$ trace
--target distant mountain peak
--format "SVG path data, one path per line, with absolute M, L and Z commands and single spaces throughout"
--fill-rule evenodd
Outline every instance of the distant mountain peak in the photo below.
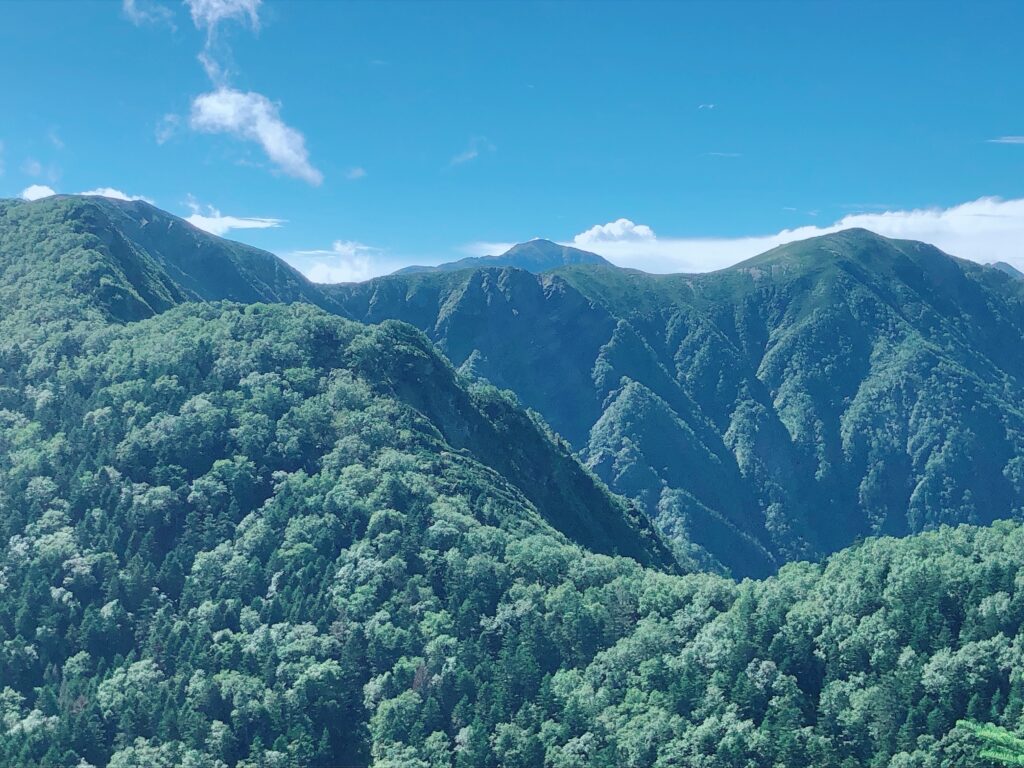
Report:
M 933 246 L 922 242 L 889 238 L 864 228 L 849 228 L 783 244 L 725 269 L 742 271 L 754 267 L 765 267 L 771 265 L 802 269 L 814 269 L 843 262 L 856 263 L 878 269 L 886 270 L 912 253 L 923 255 L 927 254 L 929 258 L 954 259 Z
M 779 246 L 779 249 L 788 249 L 792 246 L 799 247 L 827 246 L 831 245 L 848 249 L 855 247 L 876 246 L 893 242 L 893 240 L 868 229 L 857 227 L 853 227 L 819 235 L 803 240 L 799 240 Z
M 429 272 L 448 272 L 486 267 L 514 267 L 534 273 L 538 273 L 570 264 L 590 264 L 606 266 L 614 266 L 600 255 L 569 246 L 564 245 L 542 238 L 536 238 L 513 246 L 501 254 L 478 257 L 469 257 L 435 266 L 411 266 L 399 270 L 394 274 L 405 274 Z
M 1024 279 L 1024 272 L 1023 272 L 1007 262 L 998 261 L 996 262 L 988 263 L 986 266 L 1002 272 L 1016 279 Z
M 862 227 L 851 227 L 837 231 L 825 234 L 821 236 L 826 239 L 845 238 L 863 239 L 870 240 L 886 239 L 881 235 L 869 229 Z
M 532 251 L 540 251 L 548 253 L 560 253 L 565 250 L 579 250 L 567 246 L 563 246 L 555 242 L 548 239 L 537 237 L 514 245 L 501 255 L 505 255 L 517 252 Z M 587 253 L 582 251 L 580 253 Z

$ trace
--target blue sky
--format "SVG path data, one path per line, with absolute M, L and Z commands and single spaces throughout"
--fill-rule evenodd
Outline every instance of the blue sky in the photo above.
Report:
M 474 3 L 259 2 L 255 0 L 132 0 L 117 2 L 54 1 L 0 4 L 3 92 L 0 96 L 0 196 L 109 189 L 146 198 L 209 229 L 279 253 L 317 279 L 358 279 L 412 262 L 436 263 L 538 236 L 580 244 L 627 265 L 662 271 L 717 268 L 781 241 L 847 224 L 864 224 L 885 234 L 920 237 L 972 259 L 1024 261 L 1024 45 L 1024 3 L 862 2 Z

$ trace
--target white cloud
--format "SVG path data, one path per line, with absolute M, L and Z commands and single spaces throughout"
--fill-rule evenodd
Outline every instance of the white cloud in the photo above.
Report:
M 142 196 L 135 196 L 129 195 L 115 188 L 107 187 L 101 187 L 78 193 L 77 194 L 83 196 L 100 196 L 123 201 L 143 201 L 151 204 L 155 204 L 152 199 Z
M 122 0 L 122 13 L 134 26 L 142 26 L 152 24 L 167 24 L 171 29 L 175 29 L 174 20 L 174 11 L 154 0 Z
M 262 0 L 185 0 L 185 4 L 189 10 L 195 25 L 198 29 L 204 29 L 210 32 L 214 32 L 219 24 L 226 20 L 234 20 L 243 23 L 248 22 L 253 29 L 257 29 L 259 25 L 259 18 L 258 11 Z
M 219 25 L 226 21 L 236 21 L 244 25 L 248 24 L 254 31 L 259 29 L 259 7 L 262 0 L 185 0 L 185 4 L 189 9 L 193 22 L 197 29 L 205 30 L 207 34 L 204 48 L 198 55 L 198 59 L 212 82 L 219 87 L 226 87 L 228 83 L 228 67 L 221 63 L 215 50 L 217 46 L 217 33 Z M 230 58 L 230 49 L 222 47 L 219 53 L 221 58 Z
M 324 175 L 310 163 L 304 135 L 280 118 L 280 104 L 257 92 L 242 92 L 230 86 L 231 52 L 229 45 L 218 44 L 218 29 L 222 23 L 237 22 L 255 31 L 259 29 L 261 0 L 184 0 L 196 29 L 206 32 L 206 40 L 197 57 L 215 89 L 195 97 L 192 102 L 188 125 L 197 132 L 227 134 L 243 140 L 258 143 L 272 162 L 285 174 L 302 179 L 313 185 L 321 185 Z M 124 14 L 136 23 L 143 23 L 155 14 L 162 14 L 168 10 L 153 0 L 123 0 Z M 156 126 L 155 137 L 159 145 L 171 139 L 178 129 L 181 119 L 177 114 L 165 114 Z
M 58 194 L 51 187 L 43 185 L 36 185 L 34 184 L 24 189 L 20 194 L 21 198 L 28 201 L 33 201 Z
M 270 160 L 285 174 L 304 180 L 313 185 L 319 185 L 323 179 L 322 173 L 310 164 L 304 137 L 300 132 L 284 123 L 279 116 L 279 106 L 259 93 L 251 92 L 246 93 L 222 86 L 215 91 L 199 95 L 193 102 L 190 123 L 194 130 L 211 133 L 225 133 L 260 144 Z
M 570 244 L 596 252 L 619 265 L 657 273 L 680 272 L 702 272 L 726 267 L 782 244 L 856 227 L 865 228 L 887 237 L 928 242 L 953 255 L 980 262 L 1004 261 L 1024 269 L 1024 199 L 1003 200 L 997 197 L 986 197 L 952 207 L 849 214 L 829 226 L 807 226 L 765 235 L 733 238 L 680 238 L 658 237 L 647 227 L 650 237 L 638 238 L 634 234 L 640 226 L 624 220 L 592 228 L 578 235 Z M 623 235 L 615 240 L 608 235 L 621 229 Z M 481 244 L 496 249 L 502 244 Z M 600 239 L 593 236 L 596 230 L 601 233 Z
M 1014 135 L 1009 135 L 996 138 L 989 140 L 989 143 L 1004 144 L 1024 144 L 1024 136 Z
M 225 215 L 211 205 L 201 206 L 191 195 L 186 203 L 193 213 L 184 219 L 194 226 L 205 231 L 218 236 L 223 236 L 232 230 L 241 229 L 263 229 L 280 227 L 284 223 L 283 219 L 259 217 L 241 217 Z
M 52 184 L 59 180 L 61 173 L 60 168 L 54 162 L 45 167 L 39 160 L 28 156 L 22 163 L 21 168 L 22 173 L 33 178 L 43 178 Z
M 483 151 L 492 152 L 497 148 L 485 137 L 473 137 L 464 151 L 451 158 L 450 163 L 451 166 L 460 165 L 476 159 Z
M 367 173 L 365 169 L 361 167 L 355 167 L 346 172 L 346 178 L 350 180 L 356 180 L 361 179 L 367 176 Z
M 74 193 L 79 196 L 99 196 L 124 201 L 143 201 L 151 204 L 155 204 L 153 200 L 144 196 L 129 195 L 119 189 L 108 187 L 99 187 L 90 190 Z M 19 196 L 26 200 L 33 201 L 58 194 L 51 186 L 34 184 L 23 190 Z
M 574 243 L 577 247 L 584 248 L 603 242 L 616 242 L 625 241 L 634 242 L 655 240 L 656 236 L 651 228 L 645 225 L 638 225 L 628 219 L 622 218 L 603 225 L 597 225 L 577 235 L 574 239 Z
M 157 144 L 162 145 L 171 139 L 177 131 L 180 124 L 180 118 L 177 114 L 169 113 L 163 116 L 157 124 L 155 131 L 155 137 Z
M 716 108 L 716 104 L 712 103 L 703 103 L 698 105 L 698 110 L 713 110 Z
M 390 271 L 383 262 L 381 250 L 355 241 L 335 240 L 330 249 L 295 251 L 282 256 L 313 282 L 322 283 L 359 282 Z

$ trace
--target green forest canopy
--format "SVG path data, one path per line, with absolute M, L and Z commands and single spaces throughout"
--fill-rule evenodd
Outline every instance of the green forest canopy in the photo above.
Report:
M 0 542 L 0 764 L 60 766 L 363 766 L 417 768 L 818 766 L 895 768 L 990 765 L 967 718 L 1014 728 L 1024 714 L 1024 529 L 1018 523 L 949 527 L 907 539 L 871 539 L 818 563 L 791 563 L 764 580 L 735 580 L 669 563 L 654 534 L 583 474 L 563 466 L 561 497 L 530 491 L 521 473 L 534 460 L 568 455 L 501 392 L 457 377 L 424 336 L 399 322 L 366 328 L 308 304 L 195 303 L 159 259 L 143 268 L 113 253 L 72 200 L 0 206 L 0 286 L 7 309 L 0 319 Z M 577 517 L 585 503 L 619 531 L 604 542 Z M 153 302 L 159 285 L 170 299 L 158 312 Z M 610 554 L 619 545 L 644 561 Z M 127 305 L 139 318 L 117 315 Z

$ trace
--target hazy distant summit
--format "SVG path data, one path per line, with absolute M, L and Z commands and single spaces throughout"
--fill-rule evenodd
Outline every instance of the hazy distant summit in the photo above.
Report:
M 1015 267 L 1003 261 L 988 263 L 986 266 L 996 269 L 1012 277 L 1019 279 L 1024 279 L 1024 273 Z
M 543 239 L 538 238 L 514 246 L 500 255 L 491 255 L 480 257 L 469 257 L 435 266 L 411 266 L 398 270 L 393 274 L 405 274 L 431 272 L 449 272 L 486 267 L 515 267 L 534 273 L 539 273 L 555 268 L 573 264 L 594 264 L 613 266 L 609 261 L 596 254 Z

